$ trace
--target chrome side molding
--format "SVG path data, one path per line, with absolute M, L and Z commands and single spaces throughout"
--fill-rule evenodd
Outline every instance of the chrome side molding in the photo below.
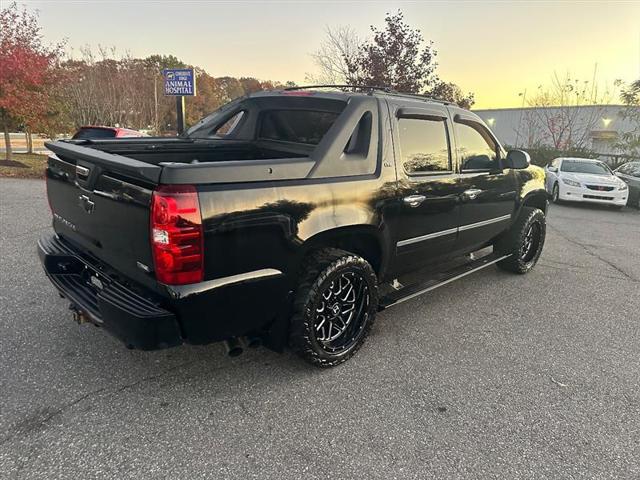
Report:
M 459 228 L 454 228 L 420 236 L 407 239 L 397 242 L 397 246 L 399 247 L 427 240 L 438 237 L 457 233 Z
M 508 214 L 510 215 L 505 215 L 491 219 L 483 221 L 465 225 L 459 227 L 459 231 L 463 231 L 484 226 L 505 221 L 510 219 L 512 215 Z
M 441 231 L 428 234 L 421 236 L 402 240 L 397 242 L 397 247 L 400 247 L 424 241 L 442 236 L 453 234 L 463 231 L 509 220 L 511 218 L 511 214 L 505 215 L 483 221 L 465 225 L 458 227 Z

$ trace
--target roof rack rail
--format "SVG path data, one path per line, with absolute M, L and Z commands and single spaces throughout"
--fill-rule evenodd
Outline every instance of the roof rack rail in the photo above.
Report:
M 298 86 L 293 87 L 289 87 L 284 89 L 285 91 L 304 90 L 308 89 L 327 88 L 345 88 L 376 91 L 390 92 L 394 91 L 390 88 L 392 87 L 384 86 L 358 85 L 345 84 L 322 84 L 318 85 Z
M 320 85 L 298 86 L 286 88 L 282 90 L 289 91 L 323 88 L 346 88 L 363 90 L 367 90 L 371 92 L 379 91 L 389 95 L 408 97 L 444 104 L 444 105 L 455 104 L 455 102 L 434 98 L 427 95 L 402 92 L 397 91 L 388 86 L 355 85 L 343 84 L 324 84 Z
M 401 92 L 396 91 L 392 90 L 386 93 L 393 95 L 402 96 L 420 99 L 427 101 L 430 101 L 447 105 L 456 103 L 449 101 L 428 96 L 429 95 L 411 93 Z

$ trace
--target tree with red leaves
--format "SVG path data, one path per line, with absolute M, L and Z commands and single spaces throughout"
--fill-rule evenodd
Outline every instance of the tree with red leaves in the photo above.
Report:
M 44 45 L 37 15 L 17 6 L 15 2 L 0 11 L 0 121 L 2 125 L 6 147 L 6 159 L 10 161 L 12 151 L 9 130 L 21 124 L 27 127 L 38 124 L 47 115 L 52 89 L 59 78 L 55 69 L 61 57 L 63 45 Z
M 372 25 L 373 38 L 360 45 L 359 50 L 349 58 L 344 59 L 348 68 L 347 81 L 353 84 L 388 86 L 398 91 L 412 93 L 419 93 L 433 86 L 437 80 L 436 69 L 437 65 L 435 61 L 436 53 L 432 42 L 426 44 L 420 30 L 413 28 L 405 22 L 403 12 L 399 11 L 395 14 L 386 14 L 385 19 L 385 28 L 381 30 Z
M 432 42 L 426 42 L 420 30 L 411 27 L 405 20 L 401 10 L 394 14 L 386 13 L 384 30 L 371 25 L 372 37 L 361 43 L 349 27 L 327 30 L 328 37 L 323 43 L 320 50 L 313 55 L 315 63 L 320 67 L 321 77 L 338 80 L 331 83 L 339 83 L 343 80 L 350 84 L 388 87 L 401 92 L 422 94 L 455 103 L 464 108 L 470 108 L 474 103 L 473 93 L 464 94 L 455 83 L 443 81 L 437 74 L 436 51 Z

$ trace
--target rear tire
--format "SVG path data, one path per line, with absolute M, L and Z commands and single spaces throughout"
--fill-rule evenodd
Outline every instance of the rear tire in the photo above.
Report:
M 511 257 L 497 263 L 498 267 L 504 270 L 520 274 L 528 273 L 536 264 L 542 251 L 546 234 L 546 219 L 543 211 L 539 209 L 530 207 L 522 207 L 520 214 L 509 230 L 495 243 L 494 248 L 497 252 Z
M 376 274 L 369 263 L 357 255 L 334 248 L 327 248 L 311 253 L 304 262 L 300 284 L 295 297 L 293 314 L 291 320 L 289 343 L 292 349 L 306 361 L 316 366 L 325 368 L 335 366 L 351 358 L 363 344 L 373 324 L 378 305 L 378 290 Z

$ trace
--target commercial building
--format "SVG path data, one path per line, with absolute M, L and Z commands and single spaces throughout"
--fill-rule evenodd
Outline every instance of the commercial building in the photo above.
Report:
M 553 107 L 534 107 L 474 110 L 490 127 L 504 145 L 523 148 L 541 146 L 553 147 L 563 149 L 572 146 L 579 146 L 593 151 L 605 160 L 620 155 L 615 145 L 622 133 L 630 131 L 637 127 L 629 119 L 625 119 L 621 114 L 628 107 L 621 105 L 587 105 L 583 106 Z

